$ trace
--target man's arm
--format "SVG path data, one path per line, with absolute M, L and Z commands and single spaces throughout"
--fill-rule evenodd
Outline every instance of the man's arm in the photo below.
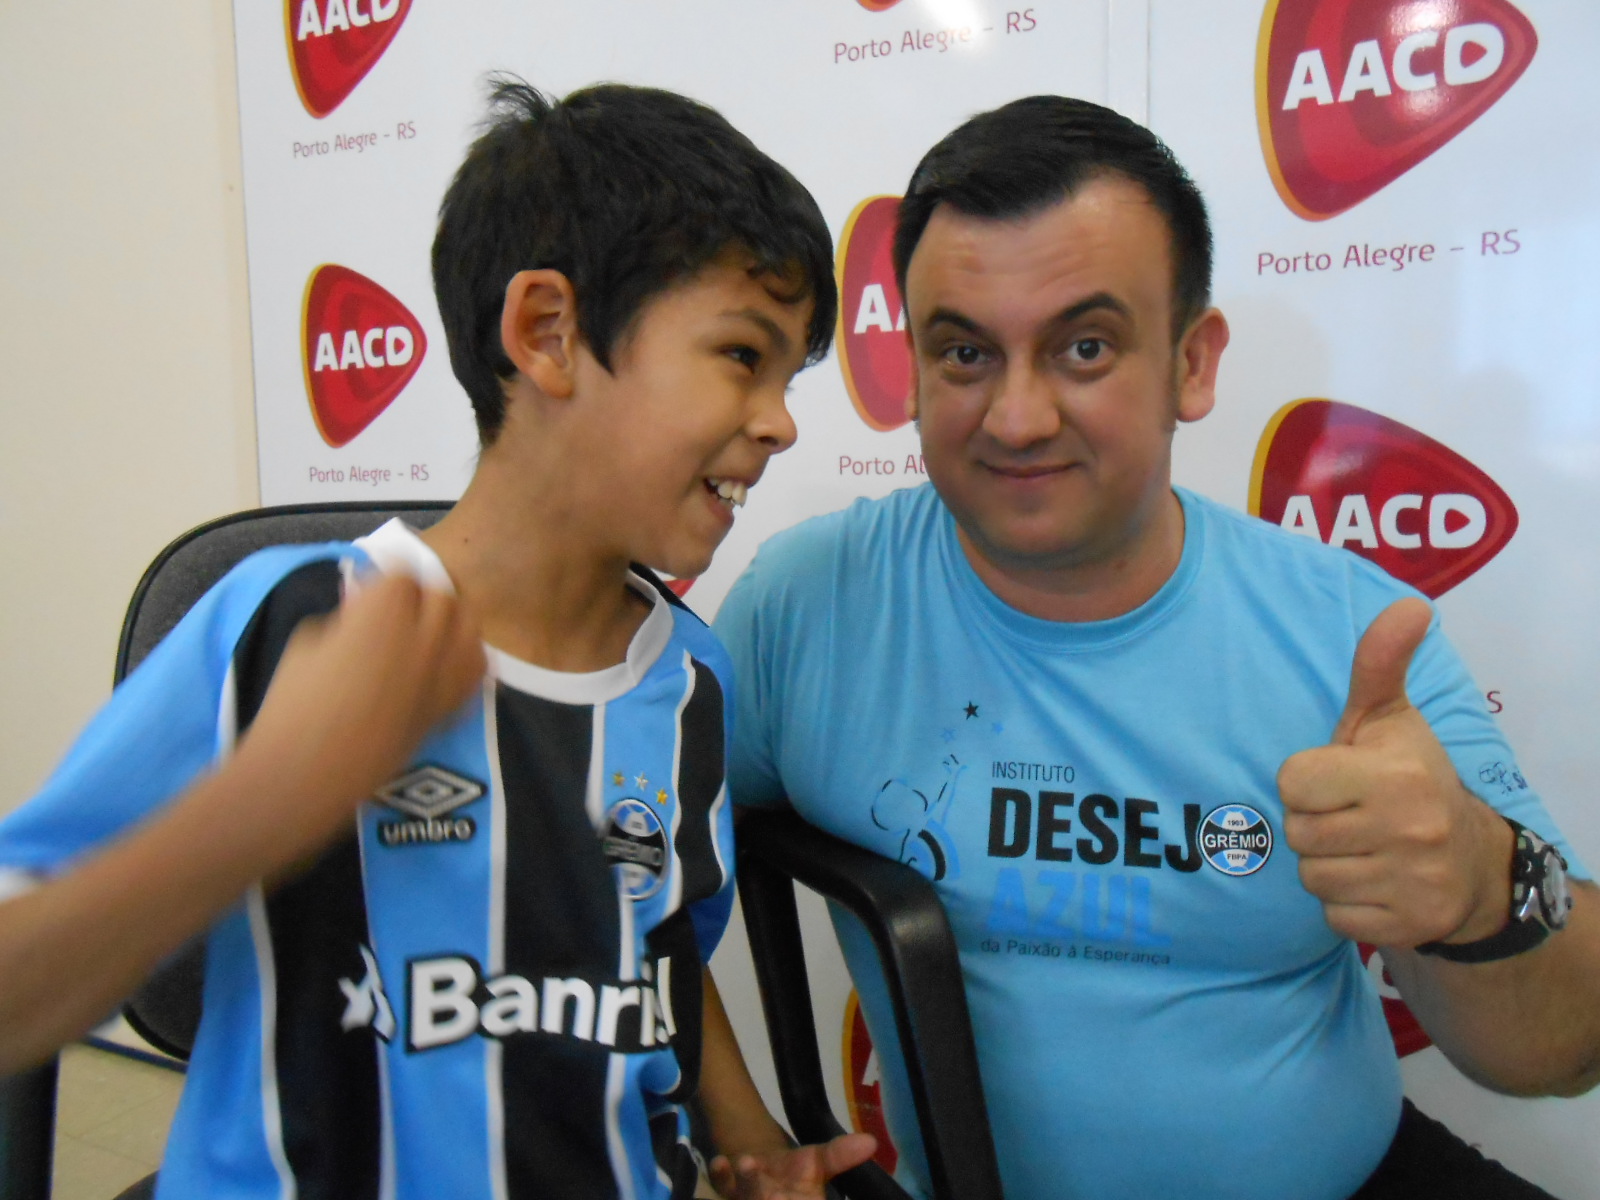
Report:
M 1474 964 L 1452 962 L 1409 949 L 1381 948 L 1385 964 L 1407 1003 L 1437 1045 L 1462 1072 L 1484 1086 L 1515 1095 L 1578 1095 L 1600 1083 L 1600 889 L 1589 882 L 1573 885 L 1574 905 L 1566 927 L 1532 950 L 1505 960 Z M 1501 912 L 1502 923 L 1509 906 L 1509 886 Z
M 709 968 L 703 971 L 704 1014 L 700 1096 L 718 1155 L 709 1166 L 710 1179 L 721 1195 L 731 1200 L 796 1200 L 823 1196 L 826 1180 L 867 1160 L 876 1150 L 876 1141 L 870 1134 L 845 1134 L 823 1145 L 796 1146 L 768 1112 L 750 1076 Z
M 420 588 L 410 579 L 388 577 L 365 586 L 328 618 L 304 622 L 285 651 L 260 712 L 226 765 L 191 786 L 161 814 L 60 876 L 0 905 L 0 1076 L 29 1066 L 102 1019 L 160 961 L 209 924 L 253 882 L 287 873 L 333 838 L 363 801 L 394 772 L 433 725 L 459 706 L 483 674 L 483 654 L 476 630 L 453 597 Z
M 1398 600 L 1375 619 L 1356 648 L 1348 701 L 1329 745 L 1291 755 L 1279 773 L 1287 841 L 1300 857 L 1300 878 L 1322 902 L 1328 925 L 1343 936 L 1379 945 L 1399 989 L 1429 1034 L 1462 1071 L 1487 1087 L 1518 1094 L 1580 1094 L 1600 1079 L 1600 891 L 1581 887 L 1568 927 L 1532 951 L 1498 962 L 1464 965 L 1419 955 L 1412 948 L 1431 941 L 1466 943 L 1494 934 L 1509 920 L 1514 837 L 1506 821 L 1463 785 L 1445 749 L 1406 693 L 1407 669 L 1431 622 L 1431 609 L 1419 599 Z

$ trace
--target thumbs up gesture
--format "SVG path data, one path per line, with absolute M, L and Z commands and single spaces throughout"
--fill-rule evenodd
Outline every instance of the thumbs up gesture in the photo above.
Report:
M 1421 600 L 1410 598 L 1396 601 L 1372 622 L 1356 648 L 1347 703 L 1327 745 L 1299 752 L 1286 760 L 1278 774 L 1286 840 L 1299 856 L 1301 883 L 1322 902 L 1329 926 L 1342 936 L 1383 946 L 1410 947 L 1433 940 L 1467 942 L 1494 934 L 1508 917 L 1513 838 L 1509 827 L 1492 809 L 1466 790 L 1429 724 L 1411 704 L 1406 691 L 1406 671 L 1431 622 L 1431 608 Z

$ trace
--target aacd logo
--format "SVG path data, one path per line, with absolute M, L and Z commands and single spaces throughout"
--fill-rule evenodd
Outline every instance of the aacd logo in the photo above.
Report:
M 1534 26 L 1507 0 L 1268 0 L 1259 35 L 1256 76 L 1258 122 L 1267 165 L 1281 198 L 1292 211 L 1309 220 L 1327 219 L 1365 200 L 1445 145 L 1498 101 L 1528 67 L 1538 45 Z
M 886 11 L 898 4 L 901 0 L 857 0 L 861 7 L 873 12 L 881 12 Z
M 839 256 L 840 324 L 838 341 L 839 361 L 849 395 L 859 415 L 873 430 L 890 431 L 907 423 L 906 401 L 911 379 L 911 363 L 905 316 L 892 265 L 892 246 L 899 203 L 898 196 L 877 196 L 864 201 L 851 213 L 840 240 Z
M 416 373 L 426 351 L 426 339 L 416 319 L 392 294 L 371 280 L 343 266 L 325 264 L 312 272 L 304 296 L 302 331 L 303 366 L 311 409 L 319 432 L 329 446 L 338 448 L 352 440 L 386 409 Z
M 298 93 L 307 111 L 315 118 L 325 117 L 343 102 L 382 56 L 408 15 L 413 0 L 286 0 L 286 24 L 290 61 Z
M 1257 448 L 1250 494 L 1250 512 L 1293 531 L 1357 552 L 1430 597 L 1440 596 L 1479 570 L 1507 544 L 1519 524 L 1516 510 L 1507 494 L 1478 467 L 1433 439 L 1394 420 L 1354 406 L 1324 399 L 1303 399 L 1285 406 L 1269 421 Z

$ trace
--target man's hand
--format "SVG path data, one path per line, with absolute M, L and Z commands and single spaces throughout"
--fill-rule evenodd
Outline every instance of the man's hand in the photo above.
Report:
M 1300 877 L 1306 889 L 1322 901 L 1329 926 L 1342 936 L 1383 946 L 1410 947 L 1433 940 L 1468 942 L 1494 934 L 1508 919 L 1513 838 L 1508 824 L 1462 785 L 1453 764 L 1424 718 L 1408 701 L 1405 684 L 1410 663 L 1432 620 L 1429 605 L 1417 599 L 1402 599 L 1379 614 L 1360 640 L 1354 657 L 1348 701 L 1329 744 L 1290 756 L 1278 773 L 1286 840 L 1300 857 Z
M 827 1143 L 758 1154 L 741 1154 L 733 1164 L 725 1155 L 714 1158 L 708 1166 L 709 1178 L 719 1194 L 727 1200 L 801 1200 L 824 1196 L 826 1181 L 866 1161 L 876 1151 L 876 1139 L 870 1134 L 854 1133 L 839 1136 Z

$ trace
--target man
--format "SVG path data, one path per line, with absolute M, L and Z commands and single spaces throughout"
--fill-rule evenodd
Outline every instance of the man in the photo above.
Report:
M 1386 1027 L 1354 942 L 1372 941 L 1432 1038 L 1472 1078 L 1509 1093 L 1580 1092 L 1600 1078 L 1600 896 L 1578 883 L 1570 910 L 1553 844 L 1581 872 L 1532 791 L 1489 797 L 1468 790 L 1482 762 L 1513 760 L 1425 601 L 1371 565 L 1170 486 L 1172 431 L 1210 411 L 1228 326 L 1208 301 L 1211 234 L 1194 184 L 1150 132 L 1094 104 L 1037 96 L 971 119 L 923 158 L 902 204 L 895 253 L 914 357 L 909 413 L 919 424 L 930 484 L 809 522 L 768 542 L 717 619 L 740 682 L 731 785 L 740 804 L 791 803 L 819 827 L 919 866 L 937 882 L 957 934 L 1007 1196 L 1318 1198 L 1421 1194 L 1411 1169 L 1445 1194 L 1538 1195 L 1407 1109 Z M 865 938 L 843 923 L 840 930 L 884 1064 L 891 1123 L 910 1186 L 926 1189 L 900 1065 Z M 1441 1166 L 1439 1140 L 1468 1161 L 1460 1179 Z

